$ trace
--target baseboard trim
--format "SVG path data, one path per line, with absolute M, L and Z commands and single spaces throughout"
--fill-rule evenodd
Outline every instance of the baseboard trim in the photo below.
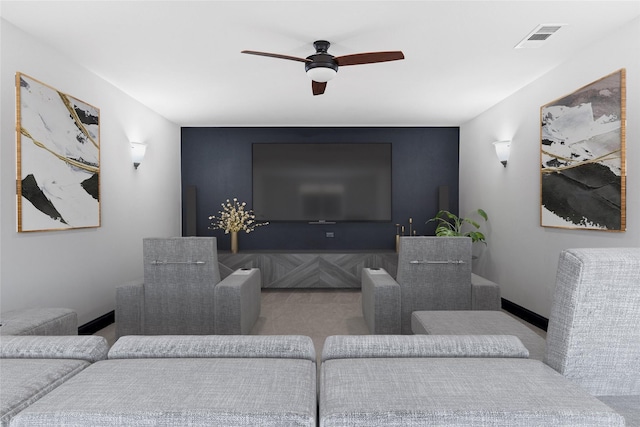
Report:
M 548 324 L 549 320 L 546 318 L 521 306 L 503 298 L 502 297 L 501 302 L 502 309 L 539 328 L 547 332 Z
M 501 305 L 504 310 L 541 329 L 547 331 L 549 320 L 542 316 L 508 300 L 501 298 Z M 98 331 L 114 323 L 115 323 L 115 311 L 111 311 L 83 325 L 79 326 L 78 331 L 78 335 L 93 335 Z
M 93 335 L 98 331 L 114 323 L 115 323 L 115 311 L 111 311 L 83 325 L 79 326 L 78 331 L 78 335 Z

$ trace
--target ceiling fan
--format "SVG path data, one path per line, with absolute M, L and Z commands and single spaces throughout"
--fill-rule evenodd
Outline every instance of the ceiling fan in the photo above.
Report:
M 339 66 L 366 64 L 399 60 L 405 59 L 402 51 L 390 51 L 374 52 L 354 54 L 335 57 L 328 53 L 330 42 L 323 40 L 318 40 L 313 43 L 316 53 L 304 58 L 272 53 L 244 50 L 240 53 L 264 56 L 295 61 L 301 62 L 305 62 L 305 71 L 312 81 L 312 89 L 313 95 L 320 95 L 324 93 L 328 81 L 335 77 L 338 70 Z

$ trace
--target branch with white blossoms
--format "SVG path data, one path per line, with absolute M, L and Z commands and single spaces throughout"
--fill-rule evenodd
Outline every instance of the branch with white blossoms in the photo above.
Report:
M 254 230 L 254 228 L 259 226 L 268 225 L 268 222 L 261 223 L 255 222 L 255 216 L 252 210 L 246 208 L 246 202 L 239 202 L 237 198 L 233 198 L 231 202 L 228 198 L 226 202 L 221 204 L 223 210 L 219 211 L 219 216 L 209 216 L 209 220 L 213 221 L 208 229 L 223 229 L 227 235 L 230 232 L 237 232 L 243 230 L 248 233 Z

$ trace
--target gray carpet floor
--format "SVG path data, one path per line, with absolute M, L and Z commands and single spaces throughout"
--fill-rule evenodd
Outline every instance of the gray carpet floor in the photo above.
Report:
M 362 314 L 361 301 L 361 292 L 357 290 L 269 290 L 262 293 L 261 315 L 251 333 L 259 335 L 305 335 L 312 338 L 318 355 L 320 354 L 322 347 L 327 336 L 334 335 L 361 335 L 369 333 Z
M 333 335 L 363 335 L 369 333 L 362 314 L 360 290 L 302 289 L 285 289 L 281 290 L 263 290 L 261 301 L 261 314 L 251 333 L 255 335 L 303 335 L 311 337 L 319 357 L 326 337 Z M 105 337 L 111 345 L 115 340 L 115 324 L 95 333 Z M 545 332 L 521 320 L 516 318 L 544 337 Z
M 326 337 L 332 335 L 352 335 L 369 334 L 362 315 L 360 290 L 326 290 L 322 289 L 304 290 L 286 290 L 263 290 L 261 298 L 261 314 L 250 334 L 257 335 L 303 335 L 311 337 L 319 355 Z M 115 323 L 95 333 L 97 335 L 104 336 L 111 346 L 115 341 Z

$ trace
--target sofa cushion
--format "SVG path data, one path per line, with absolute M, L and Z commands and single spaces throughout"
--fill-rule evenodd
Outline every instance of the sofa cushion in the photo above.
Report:
M 0 426 L 7 426 L 12 418 L 19 412 L 51 391 L 88 366 L 89 362 L 80 360 L 66 359 L 10 359 L 2 358 L 0 362 Z
M 78 331 L 77 316 L 76 312 L 70 309 L 64 308 L 31 308 L 4 312 L 0 316 L 0 335 L 77 335 Z
M 89 426 L 139 425 L 242 426 L 254 425 L 269 426 L 316 426 L 316 365 L 311 360 L 267 358 L 152 358 L 107 360 L 94 364 L 19 414 L 12 422 L 16 426 L 84 425 Z
M 397 426 L 420 425 L 456 426 L 598 426 L 624 426 L 623 418 L 601 402 L 539 361 L 526 359 L 439 358 L 370 358 L 327 360 L 322 365 L 320 379 L 320 423 L 323 427 L 342 426 Z
M 428 357 L 509 357 L 524 358 L 528 357 L 528 351 L 516 337 L 510 336 L 449 336 L 439 335 L 435 336 L 425 335 L 364 335 L 362 336 L 330 336 L 326 339 L 322 353 L 322 361 L 334 359 L 367 358 L 405 358 Z
M 3 336 L 0 340 L 0 358 L 5 359 L 73 359 L 82 360 L 90 362 L 106 359 L 109 347 L 105 338 L 98 336 Z
M 175 358 L 179 357 L 198 358 L 275 358 L 304 359 L 316 362 L 316 356 L 313 341 L 308 336 L 233 336 L 225 335 L 203 336 L 131 336 L 121 337 L 110 349 L 108 357 L 112 359 L 155 358 Z

